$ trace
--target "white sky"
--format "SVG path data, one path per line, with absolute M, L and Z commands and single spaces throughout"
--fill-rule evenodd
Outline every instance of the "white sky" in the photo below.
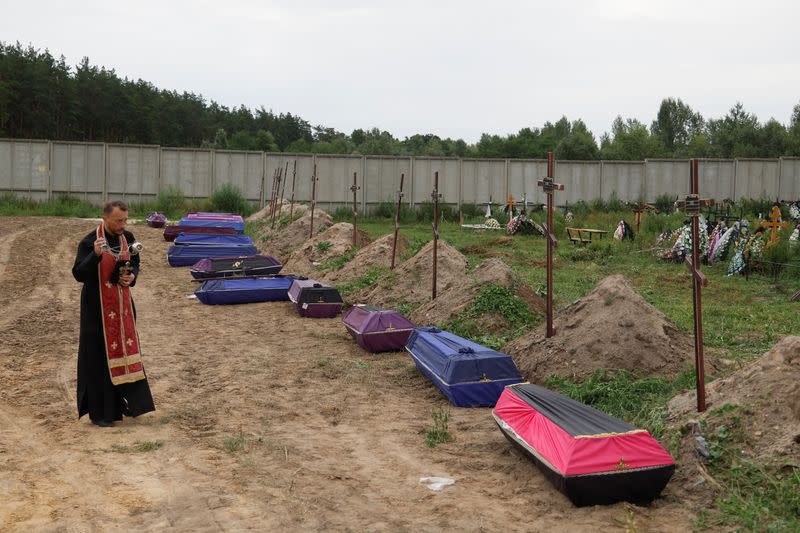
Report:
M 475 142 L 483 132 L 503 135 L 567 116 L 571 121 L 581 117 L 597 136 L 609 130 L 616 115 L 651 123 L 664 97 L 678 97 L 708 118 L 720 118 L 739 100 L 763 122 L 772 117 L 787 125 L 794 105 L 800 103 L 800 2 L 789 0 L 730 1 L 708 0 L 417 1 L 228 0 L 116 2 L 87 0 L 81 2 L 0 0 L 0 40 L 48 49 L 74 66 L 86 55 L 93 64 L 115 69 L 120 77 L 142 78 L 161 88 L 195 92 L 228 107 L 244 105 L 297 114 L 314 125 L 321 124 L 349 134 L 356 128 L 381 128 L 400 138 L 416 133 L 430 133 Z

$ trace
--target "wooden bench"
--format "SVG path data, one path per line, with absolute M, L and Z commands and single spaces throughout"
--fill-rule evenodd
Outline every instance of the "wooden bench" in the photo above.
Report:
M 596 235 L 598 239 L 601 239 L 609 232 L 605 230 L 581 228 L 568 227 L 566 228 L 569 240 L 573 243 L 587 244 L 592 242 L 594 236 Z

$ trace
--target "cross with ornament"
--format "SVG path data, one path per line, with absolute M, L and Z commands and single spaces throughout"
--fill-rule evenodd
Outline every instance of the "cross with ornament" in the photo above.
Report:
M 554 182 L 555 166 L 555 161 L 553 152 L 548 152 L 547 157 L 547 177 L 537 182 L 537 185 L 543 189 L 547 198 L 547 221 L 546 228 L 547 250 L 547 259 L 546 263 L 547 273 L 546 321 L 546 338 L 554 337 L 555 333 L 553 326 L 553 249 L 557 244 L 557 240 L 553 232 L 553 195 L 556 190 L 563 191 L 565 185 Z
M 696 373 L 697 407 L 698 412 L 706 411 L 705 388 L 702 319 L 702 310 L 701 293 L 702 287 L 708 285 L 708 279 L 700 272 L 699 231 L 699 218 L 703 207 L 714 205 L 714 199 L 703 199 L 699 198 L 698 169 L 698 160 L 693 158 L 690 162 L 690 187 L 691 193 L 682 201 L 676 202 L 677 207 L 683 210 L 687 216 L 691 218 L 692 245 L 691 258 L 687 255 L 686 262 L 692 277 L 694 321 L 694 340 Z
M 766 246 L 772 246 L 779 241 L 779 231 L 783 228 L 788 228 L 788 223 L 782 221 L 782 217 L 780 207 L 776 205 L 772 207 L 770 216 L 769 217 L 770 221 L 764 220 L 761 221 L 761 226 L 769 231 L 769 238 Z
M 639 233 L 642 216 L 642 213 L 646 211 L 650 211 L 658 214 L 658 209 L 651 204 L 645 203 L 641 203 L 632 208 L 632 210 L 635 214 L 636 230 L 637 236 Z

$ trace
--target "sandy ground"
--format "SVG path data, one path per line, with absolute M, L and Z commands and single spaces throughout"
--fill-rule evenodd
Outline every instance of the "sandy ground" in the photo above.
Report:
M 272 531 L 322 530 L 344 531 L 623 531 L 632 524 L 640 531 L 681 531 L 690 529 L 691 514 L 684 506 L 675 483 L 668 486 L 662 498 L 646 509 L 625 504 L 578 509 L 552 487 L 531 462 L 513 450 L 495 426 L 488 409 L 450 409 L 453 442 L 429 449 L 423 432 L 431 425 L 431 409 L 448 406 L 442 395 L 415 370 L 406 354 L 370 355 L 351 342 L 339 320 L 299 319 L 288 302 L 219 307 L 205 306 L 188 297 L 194 287 L 187 270 L 167 267 L 161 231 L 139 226 L 130 228 L 145 246 L 140 277 L 135 292 L 143 354 L 158 411 L 104 430 L 76 417 L 75 384 L 80 285 L 70 275 L 76 243 L 96 225 L 90 221 L 40 218 L 0 218 L 0 498 L 0 531 Z M 421 476 L 454 477 L 455 484 L 436 494 L 418 482 Z M 164 445 L 152 451 L 137 451 L 136 444 L 158 441 Z M 233 443 L 245 443 L 243 449 L 229 451 Z

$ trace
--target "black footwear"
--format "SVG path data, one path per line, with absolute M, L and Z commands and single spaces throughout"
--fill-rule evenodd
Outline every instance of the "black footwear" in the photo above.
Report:
M 115 426 L 113 421 L 101 419 L 102 420 L 91 420 L 93 424 L 98 426 L 101 427 L 111 427 Z

